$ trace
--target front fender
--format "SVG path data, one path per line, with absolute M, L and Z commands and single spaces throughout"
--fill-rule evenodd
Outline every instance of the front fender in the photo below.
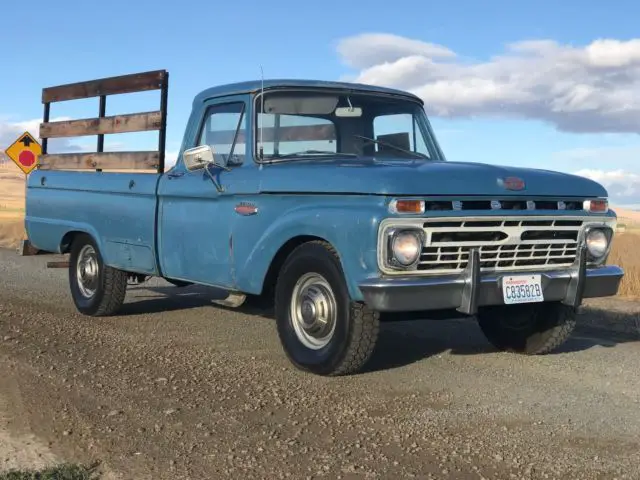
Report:
M 236 267 L 236 284 L 239 290 L 250 293 L 261 292 L 268 269 L 279 250 L 288 242 L 296 237 L 309 236 L 316 237 L 327 241 L 336 249 L 343 269 L 350 295 L 356 302 L 363 299 L 357 284 L 364 279 L 377 275 L 377 229 L 383 213 L 379 205 L 367 205 L 354 201 L 354 205 L 301 205 L 278 215 L 274 219 L 266 214 L 258 223 L 263 223 L 265 227 L 257 237 L 257 241 L 252 243 L 243 241 L 252 237 L 248 226 L 249 222 L 238 222 L 234 232 L 234 255 Z

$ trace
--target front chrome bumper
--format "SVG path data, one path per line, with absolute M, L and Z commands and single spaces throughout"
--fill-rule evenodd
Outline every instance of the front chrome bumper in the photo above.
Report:
M 559 301 L 575 307 L 579 306 L 584 298 L 612 296 L 616 294 L 624 274 L 620 267 L 609 265 L 586 269 L 586 248 L 582 247 L 579 252 L 575 263 L 570 269 L 539 271 L 527 271 L 481 274 L 479 264 L 479 252 L 472 249 L 466 270 L 461 275 L 440 276 L 416 278 L 416 276 L 395 277 L 385 277 L 367 281 L 359 285 L 365 303 L 375 310 L 388 312 L 456 309 L 463 314 L 472 315 L 477 312 L 478 307 L 504 304 L 502 293 L 502 278 L 509 275 L 520 274 L 541 274 L 544 301 Z

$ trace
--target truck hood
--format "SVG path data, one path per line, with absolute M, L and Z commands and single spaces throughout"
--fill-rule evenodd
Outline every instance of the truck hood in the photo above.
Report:
M 602 185 L 584 177 L 545 170 L 511 167 L 468 162 L 433 162 L 421 160 L 395 160 L 357 159 L 347 158 L 343 159 L 331 159 L 293 160 L 288 162 L 265 165 L 262 171 L 260 191 L 276 193 L 343 193 L 436 196 L 467 196 L 471 195 L 494 196 L 522 196 L 607 197 L 607 191 Z M 525 181 L 525 189 L 518 191 L 507 190 L 497 180 L 506 177 L 517 177 Z

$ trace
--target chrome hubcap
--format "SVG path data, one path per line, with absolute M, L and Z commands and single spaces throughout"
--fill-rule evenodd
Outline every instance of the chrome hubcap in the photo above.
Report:
M 95 249 L 90 245 L 85 245 L 79 253 L 76 269 L 76 278 L 79 289 L 82 295 L 87 298 L 91 298 L 95 293 L 97 289 L 99 276 L 99 269 L 97 255 Z
M 314 350 L 319 349 L 327 345 L 333 336 L 335 330 L 337 313 L 336 300 L 329 283 L 321 275 L 314 273 L 307 273 L 298 280 L 293 290 L 290 312 L 294 329 L 299 340 L 307 347 Z

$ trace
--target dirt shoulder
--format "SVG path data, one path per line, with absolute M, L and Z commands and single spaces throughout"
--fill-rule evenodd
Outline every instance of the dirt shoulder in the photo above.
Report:
M 34 435 L 29 426 L 29 418 L 21 408 L 24 403 L 14 377 L 11 373 L 16 364 L 5 356 L 0 356 L 0 370 L 3 374 L 0 378 L 0 472 L 15 469 L 23 470 L 28 469 L 40 469 L 58 464 L 62 461 L 51 451 L 46 443 Z

